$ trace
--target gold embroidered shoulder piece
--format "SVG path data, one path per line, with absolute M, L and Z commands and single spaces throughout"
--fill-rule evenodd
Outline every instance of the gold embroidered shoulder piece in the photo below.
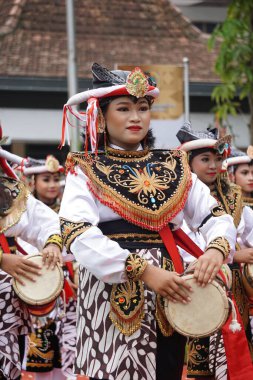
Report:
M 192 183 L 190 170 L 188 165 L 186 153 L 179 150 L 158 150 L 148 151 L 146 150 L 134 152 L 118 150 L 109 148 L 107 153 L 101 153 L 96 156 L 91 154 L 86 156 L 82 153 L 73 153 L 68 158 L 68 168 L 72 173 L 75 165 L 79 165 L 89 179 L 88 186 L 97 199 L 103 204 L 111 208 L 124 219 L 130 222 L 146 229 L 158 231 L 171 221 L 183 208 L 187 199 L 189 190 Z
M 2 233 L 17 223 L 18 223 L 23 213 L 26 209 L 27 205 L 27 199 L 30 193 L 23 182 L 7 177 L 0 177 L 1 183 L 9 190 L 13 200 L 11 207 L 5 212 L 5 216 L 0 218 L 0 232 Z
M 244 206 L 248 206 L 249 207 L 253 210 L 253 198 L 247 197 L 243 197 L 243 204 Z
M 238 227 L 239 224 L 241 219 L 241 216 L 243 208 L 243 200 L 242 196 L 241 189 L 240 187 L 234 184 L 230 184 L 227 192 L 225 195 L 224 193 L 220 187 L 221 186 L 216 186 L 215 190 L 213 192 L 212 190 L 212 195 L 216 198 L 227 214 L 231 215 L 233 217 L 235 226 Z

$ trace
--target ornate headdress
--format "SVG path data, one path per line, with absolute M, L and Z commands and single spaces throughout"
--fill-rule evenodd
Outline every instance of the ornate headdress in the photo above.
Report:
M 68 117 L 68 112 L 75 116 L 79 120 L 86 124 L 86 147 L 89 139 L 92 152 L 97 150 L 99 127 L 99 118 L 101 115 L 101 110 L 99 106 L 99 99 L 115 96 L 131 95 L 140 98 L 145 96 L 149 96 L 154 98 L 158 97 L 159 91 L 154 81 L 143 73 L 141 69 L 137 67 L 131 72 L 118 70 L 110 71 L 96 63 L 94 63 L 92 67 L 93 81 L 93 89 L 82 92 L 72 96 L 64 106 L 63 113 L 61 146 L 65 145 L 66 126 L 70 123 Z M 88 103 L 86 113 L 75 111 L 72 107 L 84 102 Z
M 28 176 L 36 174 L 47 173 L 47 172 L 52 173 L 64 172 L 64 167 L 60 165 L 58 160 L 52 155 L 48 155 L 46 159 L 47 160 L 39 160 L 28 157 L 29 167 L 19 166 L 15 169 L 21 172 L 26 176 Z
M 224 171 L 228 170 L 229 167 L 233 167 L 235 165 L 246 164 L 250 163 L 253 159 L 253 146 L 249 146 L 246 153 L 241 151 L 237 149 L 233 149 L 232 147 L 230 157 L 225 160 L 224 161 L 222 165 L 222 170 Z
M 192 130 L 191 123 L 186 121 L 176 135 L 181 144 L 182 145 L 178 148 L 188 152 L 199 149 L 208 148 L 217 150 L 220 154 L 224 154 L 224 156 L 228 156 L 230 152 L 231 136 L 227 135 L 221 138 L 218 138 L 218 129 L 208 129 L 207 131 L 201 132 L 196 131 Z

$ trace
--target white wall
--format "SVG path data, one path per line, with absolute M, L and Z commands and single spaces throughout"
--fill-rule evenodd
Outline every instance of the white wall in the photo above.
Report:
M 34 141 L 45 142 L 56 142 L 60 141 L 61 131 L 61 125 L 62 111 L 60 110 L 23 109 L 7 108 L 0 108 L 0 120 L 3 130 L 4 135 L 9 136 L 12 140 L 30 142 Z
M 62 110 L 21 109 L 9 108 L 0 108 L 0 119 L 3 129 L 3 133 L 8 136 L 13 140 L 17 141 L 32 142 L 47 142 L 56 143 L 60 142 L 61 134 Z M 152 126 L 156 139 L 156 143 L 157 147 L 168 148 L 177 147 L 179 143 L 176 137 L 176 133 L 183 123 L 183 117 L 174 121 L 160 121 L 152 120 Z M 248 119 L 247 115 L 245 116 L 230 117 L 230 122 L 232 126 L 232 134 L 235 134 L 234 144 L 241 148 L 245 148 L 249 145 L 250 139 L 249 133 L 247 125 Z M 213 114 L 201 113 L 192 113 L 190 114 L 193 129 L 200 130 L 205 130 L 211 124 L 213 124 Z

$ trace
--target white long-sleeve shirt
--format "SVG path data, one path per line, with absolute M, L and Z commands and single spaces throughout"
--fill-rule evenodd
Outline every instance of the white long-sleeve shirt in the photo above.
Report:
M 121 219 L 121 217 L 111 209 L 100 202 L 90 191 L 87 184 L 88 178 L 78 166 L 76 169 L 77 175 L 68 174 L 60 209 L 59 216 L 75 223 L 86 222 L 93 225 L 75 238 L 71 244 L 70 249 L 79 263 L 85 267 L 100 280 L 111 283 L 119 283 L 127 280 L 125 272 L 125 262 L 128 255 L 129 251 L 120 247 L 118 243 L 106 237 L 97 226 L 100 222 L 106 222 Z M 213 207 L 217 206 L 217 202 L 210 194 L 209 188 L 200 181 L 195 174 L 192 174 L 192 185 L 184 209 L 175 216 L 171 221 L 176 229 L 181 227 L 184 217 L 192 231 L 197 231 L 203 221 L 210 213 Z M 205 224 L 201 226 L 200 230 L 204 237 L 207 245 L 216 238 L 222 236 L 226 237 L 233 253 L 234 251 L 236 236 L 236 230 L 231 216 L 227 215 L 222 216 L 209 218 Z
M 60 234 L 60 225 L 58 215 L 52 210 L 47 206 L 40 201 L 36 199 L 31 195 L 29 195 L 27 200 L 26 209 L 22 214 L 20 220 L 15 224 L 4 232 L 6 237 L 13 237 L 17 238 L 19 237 L 25 241 L 38 248 L 38 250 L 42 250 L 47 240 L 51 235 L 56 234 Z

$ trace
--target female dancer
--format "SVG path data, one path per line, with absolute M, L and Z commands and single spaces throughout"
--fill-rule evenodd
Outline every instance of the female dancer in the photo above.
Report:
M 39 269 L 37 265 L 28 265 L 27 261 L 22 257 L 6 253 L 10 251 L 6 238 L 10 238 L 19 236 L 26 241 L 37 246 L 43 254 L 46 264 L 50 266 L 51 263 L 62 262 L 61 251 L 62 247 L 58 220 L 56 214 L 47 207 L 32 197 L 23 183 L 12 178 L 6 177 L 0 177 L 0 244 L 1 242 L 0 283 L 1 304 L 0 311 L 0 379 L 20 379 L 21 373 L 20 352 L 24 347 L 21 337 L 28 334 L 31 327 L 29 313 L 25 306 L 19 301 L 12 288 L 11 281 L 12 277 L 16 278 L 18 282 L 22 282 L 20 276 L 23 276 L 34 281 L 34 276 L 39 274 Z
M 252 147 L 250 146 L 247 151 L 247 155 L 243 152 L 236 150 L 233 152 L 233 156 L 230 157 L 224 161 L 223 166 L 225 170 L 228 170 L 230 180 L 234 183 L 241 187 L 243 200 L 244 204 L 249 207 L 253 209 L 253 164 L 252 151 Z
M 166 379 L 177 380 L 181 379 L 184 358 L 185 338 L 172 330 L 165 317 L 163 306 L 163 296 L 175 302 L 190 303 L 190 287 L 178 274 L 182 269 L 182 262 L 176 248 L 172 232 L 180 227 L 185 216 L 192 228 L 200 228 L 206 238 L 207 246 L 205 254 L 199 258 L 195 270 L 195 276 L 198 283 L 204 286 L 213 279 L 223 262 L 233 249 L 235 229 L 229 215 L 214 216 L 217 203 L 210 195 L 208 189 L 190 172 L 185 153 L 178 151 L 151 150 L 147 147 L 152 104 L 159 92 L 151 78 L 146 77 L 138 67 L 133 72 L 117 71 L 111 72 L 95 63 L 92 68 L 94 89 L 71 97 L 64 109 L 63 130 L 63 143 L 67 112 L 76 113 L 70 106 L 88 101 L 85 152 L 74 153 L 69 155 L 66 165 L 69 172 L 61 204 L 60 215 L 64 243 L 68 252 L 73 253 L 80 265 L 75 373 L 89 376 L 93 379 L 134 379 L 159 380 Z M 82 119 L 83 113 L 76 115 Z M 88 151 L 89 144 L 92 152 Z
M 65 291 L 67 295 L 66 315 L 60 320 L 55 310 L 47 318 L 43 317 L 34 319 L 35 333 L 30 335 L 31 344 L 31 348 L 27 355 L 25 367 L 27 371 L 36 372 L 36 380 L 45 379 L 51 379 L 58 380 L 67 378 L 76 379 L 72 371 L 74 359 L 75 342 L 76 334 L 76 291 L 77 287 L 73 281 L 73 276 L 72 263 L 69 262 L 63 266 L 65 277 Z M 61 174 L 65 170 L 54 156 L 50 155 L 44 160 L 37 160 L 29 158 L 30 162 L 30 167 L 19 167 L 26 179 L 33 191 L 34 196 L 53 210 L 58 213 L 60 205 L 60 197 L 61 193 L 60 184 Z M 26 245 L 21 245 L 31 252 L 35 252 L 37 248 Z M 48 349 L 45 351 L 44 345 L 48 344 Z M 33 348 L 34 344 L 37 349 L 35 353 Z M 46 338 L 50 333 L 50 339 Z M 42 336 L 43 340 L 37 339 Z
M 228 183 L 228 181 L 220 176 L 223 159 L 222 152 L 217 142 L 217 130 L 206 132 L 196 132 L 191 129 L 191 125 L 186 123 L 179 131 L 177 136 L 181 144 L 180 148 L 188 153 L 189 162 L 192 172 L 196 174 L 200 180 L 210 188 L 212 194 L 227 213 L 233 217 L 235 225 L 237 229 L 237 234 L 247 247 L 253 247 L 253 236 L 252 232 L 253 224 L 253 212 L 247 208 L 243 208 L 241 192 L 239 187 Z M 189 346 L 188 373 L 188 377 L 211 379 L 227 379 L 227 365 L 223 345 L 220 353 L 221 357 L 216 357 L 212 351 L 209 356 L 209 350 L 213 351 L 216 342 L 223 338 L 216 335 L 210 349 L 209 344 L 209 338 L 203 338 L 191 340 Z M 242 281 L 240 267 L 239 263 L 248 261 L 245 256 L 252 248 L 240 250 L 237 243 L 237 251 L 234 256 L 234 263 L 229 265 L 232 271 L 232 289 L 238 307 L 243 320 L 245 328 L 249 334 L 249 322 L 248 303 Z M 200 233 L 196 237 L 198 245 L 205 249 L 205 242 Z M 248 213 L 252 213 L 250 225 L 245 223 L 248 218 Z M 227 144 L 226 137 L 223 144 Z M 214 366 L 214 359 L 218 360 Z M 249 341 L 250 343 L 250 336 L 248 336 Z

